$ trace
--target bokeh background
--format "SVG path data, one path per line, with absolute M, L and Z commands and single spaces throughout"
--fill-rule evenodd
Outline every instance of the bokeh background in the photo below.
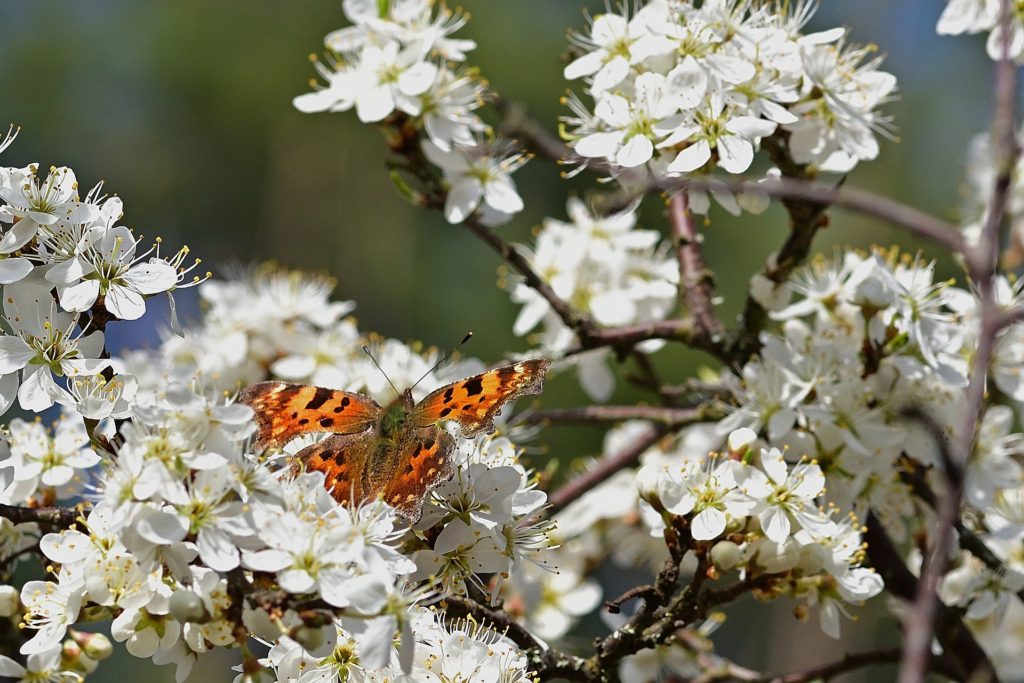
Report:
M 216 275 L 265 259 L 330 273 L 339 280 L 338 296 L 357 300 L 361 329 L 447 347 L 470 329 L 478 334 L 467 352 L 493 363 L 526 344 L 509 333 L 517 309 L 496 285 L 498 259 L 466 231 L 403 203 L 384 172 L 386 151 L 376 130 L 348 114 L 302 115 L 291 106 L 292 97 L 306 91 L 313 72 L 306 55 L 320 51 L 322 36 L 345 23 L 337 0 L 152 0 L 0 1 L 0 128 L 10 120 L 24 127 L 17 143 L 4 154 L 4 165 L 70 165 L 85 189 L 100 179 L 126 202 L 126 224 L 171 246 L 186 242 Z M 899 141 L 884 142 L 879 160 L 861 164 L 848 180 L 955 220 L 968 140 L 988 126 L 990 67 L 981 38 L 938 38 L 933 29 L 944 4 L 938 0 L 824 1 L 811 29 L 849 25 L 854 41 L 875 43 L 900 82 L 900 97 L 886 108 L 900 129 Z M 601 11 L 603 0 L 462 0 L 473 19 L 460 35 L 479 41 L 470 59 L 503 95 L 519 101 L 554 130 L 566 84 L 561 75 L 566 29 L 583 26 L 582 10 Z M 782 605 L 769 612 L 740 609 L 718 633 L 720 650 L 742 662 L 779 670 L 825 660 L 839 648 L 821 635 L 815 623 L 797 624 Z M 787 223 L 783 212 L 775 208 L 763 215 L 736 220 L 715 211 L 706 230 L 707 256 L 717 273 L 726 321 L 738 312 L 748 279 L 784 237 Z M 514 176 L 528 208 L 500 232 L 510 240 L 525 241 L 544 216 L 564 217 L 566 191 L 585 192 L 587 179 L 564 183 L 553 165 L 535 159 Z M 833 210 L 831 224 L 815 244 L 824 253 L 839 245 L 898 244 L 941 257 L 879 222 Z M 110 326 L 113 349 L 158 343 L 167 315 L 157 298 L 145 320 Z M 154 683 L 173 680 L 173 672 L 120 654 L 89 679 L 98 683 L 147 677 Z M 600 445 L 599 431 L 559 430 L 543 439 L 551 456 L 566 459 L 592 452 Z M 665 376 L 681 381 L 709 358 L 675 351 L 657 357 Z M 860 625 L 847 624 L 861 644 L 894 641 L 897 632 L 869 617 Z M 550 382 L 544 403 L 570 405 L 583 400 L 571 376 Z M 231 680 L 223 660 L 199 665 L 189 680 L 196 683 Z M 656 200 L 644 207 L 644 226 L 664 229 L 663 211 Z M 179 306 L 196 316 L 195 299 L 183 294 Z M 582 631 L 600 629 L 595 615 Z M 946 260 L 943 275 L 955 274 Z

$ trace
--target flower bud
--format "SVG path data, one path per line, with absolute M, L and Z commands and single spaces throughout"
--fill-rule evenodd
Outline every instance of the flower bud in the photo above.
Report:
M 85 655 L 94 660 L 98 661 L 102 661 L 110 657 L 113 652 L 113 647 L 107 636 L 101 633 L 83 632 L 69 629 L 69 635 L 82 649 Z
M 0 617 L 11 617 L 18 613 L 21 605 L 18 590 L 12 586 L 8 585 L 0 585 Z
M 742 553 L 738 545 L 730 541 L 725 540 L 717 543 L 710 549 L 710 557 L 715 566 L 720 570 L 724 572 L 728 572 L 739 564 L 742 560 Z
M 194 623 L 201 624 L 211 621 L 211 616 L 200 596 L 191 590 L 180 590 L 173 592 L 169 600 L 169 612 L 178 621 L 184 623 Z
M 61 661 L 61 667 L 66 670 L 79 674 L 83 677 L 93 673 L 98 667 L 98 662 L 85 654 L 81 646 L 73 640 L 69 639 L 62 642 Z
M 641 467 L 636 476 L 636 485 L 640 498 L 647 502 L 659 513 L 664 512 L 665 508 L 660 498 L 659 489 L 659 484 L 662 474 L 661 468 L 651 465 Z

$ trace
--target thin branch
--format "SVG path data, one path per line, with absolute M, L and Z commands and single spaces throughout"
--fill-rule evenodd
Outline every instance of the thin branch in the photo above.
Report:
M 955 679 L 986 681 L 990 683 L 998 683 L 999 679 L 991 662 L 962 620 L 957 611 L 939 603 L 934 636 L 959 670 Z M 887 591 L 904 602 L 911 603 L 919 592 L 917 579 L 905 565 L 898 551 L 876 517 L 872 514 L 868 517 L 864 539 L 867 543 L 867 554 L 872 565 L 883 579 Z
M 678 192 L 669 199 L 668 210 L 673 239 L 680 272 L 680 297 L 685 304 L 689 315 L 693 319 L 696 334 L 707 338 L 707 342 L 716 343 L 720 340 L 724 332 L 724 327 L 714 308 L 714 275 L 708 268 L 703 253 L 700 234 L 695 225 L 685 192 Z
M 1000 25 L 1003 37 L 1002 54 L 995 67 L 994 88 L 995 107 L 992 130 L 996 174 L 988 214 L 977 245 L 963 253 L 972 279 L 977 284 L 980 313 L 980 326 L 977 349 L 972 362 L 962 422 L 954 435 L 953 467 L 947 468 L 948 489 L 939 501 L 935 532 L 922 567 L 921 578 L 913 606 L 904 620 L 905 647 L 898 680 L 902 683 L 922 683 L 926 674 L 929 652 L 940 602 L 937 592 L 939 584 L 948 567 L 949 559 L 947 550 L 959 515 L 963 486 L 962 471 L 968 464 L 976 437 L 976 431 L 985 407 L 985 391 L 990 364 L 1003 318 L 995 294 L 1001 228 L 1009 201 L 1014 169 L 1020 152 L 1016 137 L 1015 109 L 1017 92 L 1016 68 L 1009 54 L 1012 14 L 1011 0 L 1001 0 Z
M 844 655 L 840 660 L 829 664 L 803 671 L 766 677 L 760 679 L 759 683 L 808 683 L 812 681 L 826 681 L 836 676 L 862 668 L 879 664 L 900 662 L 901 652 L 900 648 L 891 648 Z
M 638 405 L 626 405 L 622 406 L 588 406 L 576 408 L 545 410 L 533 412 L 523 415 L 521 422 L 528 424 L 597 424 L 621 422 L 628 420 L 643 420 L 671 427 L 679 427 L 713 419 L 712 410 L 704 406 L 693 408 L 678 408 Z
M 845 209 L 880 219 L 912 234 L 935 243 L 955 253 L 965 252 L 966 242 L 958 229 L 952 224 L 909 205 L 863 189 L 844 186 L 835 186 L 804 179 L 784 177 L 776 179 L 767 179 L 756 182 L 740 178 L 698 178 L 668 180 L 662 183 L 662 189 L 669 191 L 687 188 L 709 191 L 726 191 L 739 194 L 748 193 L 759 193 L 775 199 L 793 199 Z
M 525 284 L 533 289 L 545 299 L 559 317 L 569 328 L 574 330 L 582 337 L 586 337 L 592 325 L 588 318 L 576 311 L 552 289 L 550 285 L 536 273 L 527 259 L 513 246 L 488 227 L 482 224 L 475 214 L 466 219 L 463 224 L 475 235 L 488 245 L 522 277 Z
M 586 670 L 586 663 L 583 659 L 554 650 L 536 639 L 529 631 L 504 611 L 492 609 L 473 600 L 459 596 L 445 596 L 441 602 L 447 615 L 456 617 L 471 616 L 486 623 L 506 636 L 524 650 L 530 660 L 531 665 L 538 674 L 543 673 L 545 680 L 549 678 L 564 678 L 574 681 L 588 681 L 596 679 Z
M 645 433 L 634 439 L 633 443 L 621 451 L 599 461 L 595 466 L 575 477 L 549 495 L 548 515 L 553 516 L 586 493 L 621 470 L 635 465 L 643 453 L 671 431 L 667 426 L 659 425 L 651 428 Z
M 998 576 L 1006 576 L 1007 569 L 1003 562 L 988 546 L 985 541 L 964 524 L 962 520 L 956 519 L 953 524 L 958 535 L 960 548 L 970 553 Z M 926 476 L 926 468 L 919 462 L 909 457 L 904 456 L 899 460 L 902 467 L 900 474 L 901 480 L 910 486 L 913 494 L 922 500 L 934 510 L 938 507 L 938 498 L 929 486 Z M 1016 592 L 1018 599 L 1024 604 L 1024 587 Z
M 15 524 L 34 522 L 58 529 L 65 529 L 70 528 L 76 524 L 80 516 L 80 511 L 72 508 L 49 507 L 35 508 L 0 504 L 0 517 L 6 518 Z

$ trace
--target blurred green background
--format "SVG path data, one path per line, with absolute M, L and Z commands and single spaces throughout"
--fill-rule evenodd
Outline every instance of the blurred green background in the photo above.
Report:
M 71 165 L 84 189 L 101 179 L 126 202 L 126 223 L 149 237 L 161 235 L 168 247 L 187 242 L 215 273 L 264 259 L 329 272 L 339 280 L 338 296 L 357 300 L 361 329 L 448 347 L 468 329 L 478 334 L 467 352 L 493 363 L 526 344 L 509 333 L 517 309 L 496 285 L 497 256 L 461 228 L 403 203 L 383 171 L 386 151 L 377 131 L 348 114 L 302 115 L 291 107 L 291 97 L 306 91 L 313 71 L 306 57 L 321 50 L 322 36 L 345 23 L 337 1 L 272 2 L 268 0 L 37 0 L 29 2 L 0 1 L 0 127 L 11 121 L 23 126 L 21 137 L 2 159 L 4 165 Z M 933 28 L 944 3 L 935 0 L 824 2 L 811 29 L 849 25 L 855 41 L 876 43 L 900 82 L 900 98 L 887 107 L 900 129 L 900 143 L 883 142 L 881 159 L 859 166 L 848 182 L 886 193 L 948 218 L 956 218 L 967 141 L 988 125 L 990 66 L 980 38 L 938 38 Z M 602 10 L 603 0 L 464 0 L 473 18 L 460 35 L 479 41 L 470 59 L 503 95 L 519 101 L 553 129 L 567 84 L 560 76 L 567 27 L 583 27 L 582 9 Z M 774 208 L 762 216 L 733 219 L 716 210 L 706 231 L 707 257 L 717 273 L 727 321 L 738 311 L 747 281 L 786 234 L 786 216 Z M 782 609 L 778 629 L 747 629 L 745 616 L 729 620 L 716 641 L 742 663 L 758 664 L 769 654 L 771 670 L 824 661 L 837 647 L 826 642 L 814 624 L 796 624 Z M 528 208 L 501 232 L 507 239 L 524 241 L 545 215 L 563 218 L 567 188 L 587 188 L 587 178 L 565 184 L 553 165 L 536 159 L 514 176 Z M 836 245 L 901 244 L 911 251 L 919 246 L 877 221 L 832 211 L 832 223 L 815 245 L 826 253 Z M 113 347 L 155 344 L 164 313 L 157 307 L 144 321 L 111 326 Z M 597 431 L 563 430 L 547 439 L 552 453 L 568 458 L 594 451 L 601 436 Z M 668 379 L 682 380 L 708 358 L 672 351 L 656 361 Z M 120 681 L 154 669 L 126 655 L 106 664 L 92 681 Z M 571 405 L 583 400 L 571 377 L 552 382 L 544 403 Z M 231 680 L 222 661 L 196 669 L 191 682 Z M 661 206 L 652 199 L 644 208 L 644 226 L 665 229 Z M 878 633 L 868 624 L 860 637 L 894 639 L 893 629 Z M 173 669 L 161 668 L 150 680 L 173 680 Z

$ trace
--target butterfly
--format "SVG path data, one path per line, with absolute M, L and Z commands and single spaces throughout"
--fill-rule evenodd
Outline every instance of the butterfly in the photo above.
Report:
M 459 423 L 464 438 L 495 431 L 494 418 L 505 404 L 523 395 L 540 394 L 550 360 L 534 359 L 507 365 L 443 386 L 416 403 L 409 388 L 383 408 L 367 395 L 287 382 L 262 382 L 242 389 L 237 400 L 254 408 L 257 423 L 256 448 L 280 447 L 303 433 L 332 433 L 329 437 L 296 453 L 296 467 L 323 472 L 327 488 L 341 504 L 356 503 L 382 498 L 411 524 L 419 520 L 423 502 L 429 491 L 455 474 L 451 458 L 457 442 L 442 425 L 450 420 Z

